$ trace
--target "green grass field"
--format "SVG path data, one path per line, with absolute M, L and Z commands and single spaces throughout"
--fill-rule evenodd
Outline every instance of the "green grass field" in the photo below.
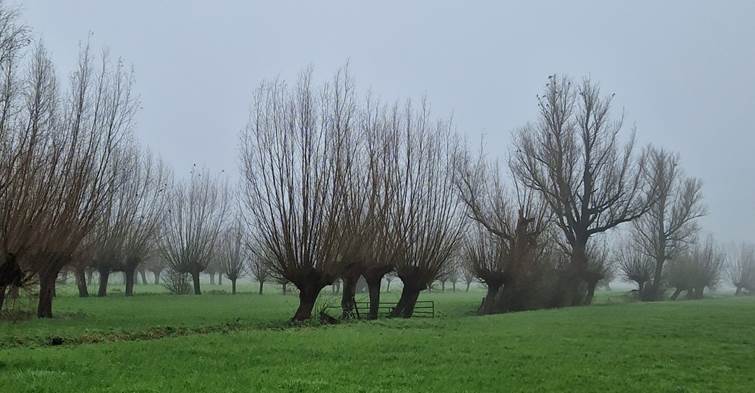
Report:
M 272 287 L 266 295 L 209 293 L 199 296 L 174 296 L 158 293 L 125 298 L 118 292 L 107 298 L 76 298 L 70 288 L 63 288 L 55 301 L 56 318 L 50 321 L 28 320 L 0 321 L 0 392 L 677 392 L 755 392 L 755 298 L 726 297 L 694 301 L 665 302 L 650 304 L 626 303 L 620 292 L 601 293 L 597 306 L 538 311 L 481 317 L 473 315 L 483 293 L 479 291 L 423 294 L 422 299 L 436 301 L 438 318 L 347 323 L 331 326 L 288 327 L 286 323 L 297 303 L 296 296 L 282 296 Z M 161 287 L 137 286 L 137 292 L 162 292 Z M 52 335 L 65 339 L 62 346 L 46 345 Z M 387 301 L 398 296 L 398 292 L 384 295 Z M 218 291 L 219 287 L 205 287 L 206 292 Z M 254 291 L 250 283 L 240 289 Z

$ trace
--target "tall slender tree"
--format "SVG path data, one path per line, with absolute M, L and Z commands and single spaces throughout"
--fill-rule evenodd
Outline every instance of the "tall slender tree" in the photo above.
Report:
M 645 175 L 645 156 L 635 154 L 633 135 L 622 143 L 623 116 L 615 117 L 611 111 L 614 95 L 602 96 L 597 84 L 587 79 L 575 86 L 570 78 L 550 75 L 542 96 L 538 96 L 539 119 L 536 123 L 523 128 L 515 136 L 515 148 L 511 163 L 515 174 L 525 186 L 539 192 L 554 214 L 555 224 L 560 228 L 569 251 L 570 261 L 562 273 L 559 285 L 561 292 L 561 305 L 589 304 L 592 300 L 589 295 L 601 278 L 589 269 L 587 252 L 589 239 L 593 236 L 640 217 L 648 210 L 652 195 Z
M 244 274 L 245 260 L 244 246 L 245 242 L 241 217 L 237 217 L 225 230 L 219 243 L 219 247 L 218 258 L 221 269 L 221 274 L 225 274 L 232 284 L 232 294 L 236 294 L 236 286 L 237 280 Z
M 698 179 L 685 177 L 679 165 L 679 156 L 660 149 L 649 147 L 646 152 L 648 166 L 646 175 L 653 188 L 655 197 L 646 214 L 633 222 L 633 238 L 640 251 L 654 260 L 654 267 L 650 285 L 644 286 L 640 294 L 643 300 L 662 300 L 665 290 L 663 279 L 663 271 L 665 262 L 681 254 L 698 232 L 697 219 L 705 214 L 705 208 L 702 202 L 702 182 Z
M 396 271 L 403 284 L 402 294 L 395 308 L 391 311 L 392 316 L 411 317 L 421 291 L 429 288 L 431 284 L 451 261 L 461 244 L 464 225 L 461 202 L 453 184 L 454 160 L 458 152 L 458 144 L 449 121 L 433 121 L 427 103 L 423 102 L 417 109 L 410 103 L 400 109 L 396 107 L 391 115 L 389 131 L 392 135 L 384 159 L 388 168 L 386 172 L 392 174 L 388 181 L 395 194 L 395 203 L 391 204 L 388 221 L 391 233 L 396 239 Z
M 167 211 L 161 226 L 159 252 L 162 257 L 175 272 L 192 275 L 194 294 L 201 295 L 200 274 L 212 260 L 229 208 L 229 189 L 225 180 L 213 179 L 208 170 L 199 168 L 195 165 L 188 180 L 177 183 L 168 195 Z
M 291 88 L 281 81 L 263 83 L 256 91 L 249 122 L 242 135 L 243 199 L 256 256 L 269 263 L 268 267 L 273 276 L 290 281 L 299 289 L 299 306 L 291 320 L 301 321 L 309 318 L 321 289 L 330 284 L 341 274 L 344 263 L 341 253 L 343 231 L 339 226 L 345 201 L 344 191 L 349 162 L 346 158 L 347 143 L 353 130 L 354 102 L 352 82 L 345 71 L 338 72 L 332 82 L 319 88 L 313 86 L 311 69 L 302 73 L 297 83 Z

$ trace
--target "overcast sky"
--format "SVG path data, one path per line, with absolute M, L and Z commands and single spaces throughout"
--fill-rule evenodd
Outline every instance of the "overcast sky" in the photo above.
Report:
M 246 122 L 251 92 L 261 80 L 278 76 L 291 80 L 305 65 L 314 65 L 317 77 L 326 78 L 348 59 L 358 85 L 390 100 L 427 95 L 437 115 L 453 114 L 458 130 L 476 140 L 484 133 L 491 154 L 505 154 L 511 131 L 535 118 L 537 94 L 550 73 L 564 73 L 577 77 L 588 76 L 600 82 L 605 92 L 616 92 L 616 103 L 624 108 L 628 126 L 635 124 L 642 144 L 651 142 L 680 153 L 686 173 L 703 178 L 705 195 L 710 214 L 704 221 L 705 228 L 727 241 L 755 240 L 755 26 L 755 1 L 531 1 L 511 2 L 377 1 L 124 1 L 28 0 L 21 3 L 24 20 L 43 38 L 62 75 L 67 75 L 75 62 L 79 43 L 93 31 L 95 46 L 105 46 L 134 66 L 143 108 L 137 118 L 140 138 L 174 167 L 178 175 L 186 174 L 193 163 L 201 163 L 216 171 L 237 171 L 237 135 Z

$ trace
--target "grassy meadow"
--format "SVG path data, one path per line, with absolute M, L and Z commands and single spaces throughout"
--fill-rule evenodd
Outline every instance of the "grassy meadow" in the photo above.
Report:
M 602 292 L 593 306 L 480 317 L 473 314 L 483 295 L 482 290 L 424 293 L 420 300 L 435 300 L 438 315 L 435 319 L 386 320 L 291 327 L 286 322 L 297 305 L 297 297 L 280 295 L 280 289 L 271 285 L 262 296 L 254 294 L 255 284 L 240 284 L 241 294 L 225 294 L 229 286 L 204 286 L 202 296 L 174 296 L 165 294 L 161 286 L 137 285 L 137 296 L 126 298 L 114 287 L 109 298 L 77 298 L 72 287 L 61 288 L 53 306 L 57 316 L 49 321 L 30 319 L 0 321 L 0 392 L 494 392 L 755 392 L 755 298 L 718 297 L 697 301 L 662 302 L 649 304 L 627 303 L 623 292 Z M 337 305 L 339 300 L 326 289 L 321 303 Z M 50 337 L 61 337 L 63 345 L 49 346 Z M 388 301 L 398 296 L 398 288 L 383 296 Z

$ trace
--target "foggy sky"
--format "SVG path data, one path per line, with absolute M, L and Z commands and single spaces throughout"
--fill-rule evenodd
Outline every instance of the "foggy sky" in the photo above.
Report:
M 291 80 L 305 66 L 313 64 L 317 78 L 327 78 L 348 60 L 358 86 L 389 100 L 427 96 L 437 116 L 453 114 L 457 130 L 476 142 L 484 133 L 488 152 L 502 156 L 508 151 L 510 131 L 536 118 L 536 97 L 550 73 L 565 73 L 575 77 L 589 76 L 601 83 L 604 93 L 616 92 L 616 104 L 624 108 L 627 130 L 636 124 L 639 143 L 652 143 L 680 153 L 686 174 L 702 177 L 709 214 L 702 224 L 724 241 L 755 240 L 755 1 L 605 1 L 495 2 L 455 2 L 265 1 L 55 1 L 29 0 L 21 3 L 23 18 L 45 42 L 57 66 L 62 81 L 75 64 L 79 43 L 92 31 L 95 46 L 108 46 L 113 56 L 121 56 L 134 67 L 142 105 L 136 131 L 140 139 L 172 165 L 178 176 L 186 175 L 194 162 L 204 164 L 214 171 L 237 172 L 237 137 L 246 122 L 252 89 L 262 80 L 277 77 Z

